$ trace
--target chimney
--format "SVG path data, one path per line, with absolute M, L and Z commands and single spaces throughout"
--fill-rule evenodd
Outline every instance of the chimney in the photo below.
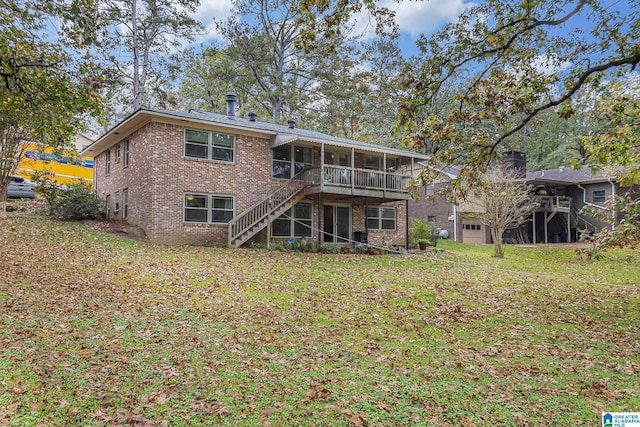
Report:
M 292 119 L 288 120 L 288 126 L 290 129 L 294 129 L 295 127 L 296 121 Z
M 506 169 L 515 171 L 518 178 L 526 178 L 526 154 L 522 152 L 517 151 L 507 151 L 502 154 L 502 164 Z
M 257 114 L 254 112 L 250 112 L 248 113 L 249 119 L 251 122 L 255 122 L 256 120 Z
M 235 111 L 236 95 L 232 94 L 227 94 L 226 96 L 227 110 L 227 118 L 234 120 L 235 120 Z

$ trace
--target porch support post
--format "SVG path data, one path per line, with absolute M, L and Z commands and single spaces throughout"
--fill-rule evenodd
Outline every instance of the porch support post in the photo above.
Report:
M 368 226 L 367 220 L 368 202 L 368 196 L 365 196 L 364 199 L 365 203 L 364 214 L 364 221 L 366 238 L 366 242 L 368 245 L 369 241 Z
M 354 192 L 356 175 L 355 166 L 355 150 L 352 146 L 351 151 L 351 185 L 352 195 Z
M 386 156 L 386 152 L 384 152 L 383 155 L 383 193 L 386 197 L 387 185 L 387 169 L 386 160 L 387 160 Z
M 325 150 L 325 144 L 321 142 L 321 159 L 320 166 L 321 166 L 319 175 L 320 183 L 320 192 L 324 192 L 324 180 Z
M 405 225 L 405 248 L 408 252 L 409 246 L 409 241 L 408 243 L 409 235 L 409 200 L 406 200 L 405 203 L 406 224 Z
M 569 207 L 569 211 L 567 214 L 567 243 L 571 243 L 571 218 L 570 211 L 571 207 Z
M 545 215 L 544 228 L 545 244 L 548 244 L 548 222 L 547 218 L 548 214 L 545 210 L 544 217 Z
M 533 214 L 533 228 L 532 232 L 533 236 L 532 240 L 533 244 L 535 244 L 537 243 L 536 238 L 536 212 L 534 209 Z
M 272 201 L 270 197 L 268 203 L 267 225 L 267 248 L 270 248 L 271 238 L 271 219 L 272 205 Z
M 322 198 L 322 192 L 318 193 L 318 244 L 319 245 L 323 244 L 321 239 L 322 237 L 323 223 L 323 218 L 322 211 L 323 213 Z

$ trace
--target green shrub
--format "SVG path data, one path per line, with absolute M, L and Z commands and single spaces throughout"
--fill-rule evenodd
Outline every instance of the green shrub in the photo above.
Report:
M 323 253 L 332 254 L 336 254 L 341 252 L 341 247 L 335 244 L 326 244 L 321 246 L 320 247 L 320 251 Z
M 409 230 L 409 245 L 414 247 L 417 246 L 420 241 L 430 241 L 431 235 L 431 228 L 428 224 L 421 220 L 416 218 L 412 218 Z
M 57 187 L 50 182 L 43 182 L 38 187 L 38 193 L 45 198 L 49 206 L 51 214 L 59 219 L 67 221 L 75 221 L 99 218 L 101 215 L 102 202 L 97 193 L 84 183 L 73 183 L 64 189 Z
M 409 230 L 409 245 L 413 247 L 417 246 L 421 241 L 431 246 L 435 247 L 439 238 L 440 229 L 436 223 L 426 223 L 418 218 L 413 218 Z

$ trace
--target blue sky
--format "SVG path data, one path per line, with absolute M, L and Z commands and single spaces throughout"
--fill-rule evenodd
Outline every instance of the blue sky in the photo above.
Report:
M 396 21 L 400 29 L 400 41 L 404 56 L 408 57 L 417 53 L 415 42 L 420 34 L 432 34 L 448 23 L 454 21 L 459 14 L 477 2 L 467 0 L 427 0 L 423 1 L 407 0 L 382 0 L 377 3 L 396 12 Z M 213 19 L 225 19 L 231 15 L 231 0 L 201 0 L 201 5 L 196 16 L 209 30 L 208 35 L 198 38 L 198 43 L 204 43 L 218 39 L 213 24 Z M 602 0 L 602 4 L 609 8 L 627 14 L 632 12 L 629 3 L 635 0 Z M 373 37 L 373 26 L 365 15 L 355 16 L 356 28 Z M 580 26 L 580 20 L 584 23 L 585 28 L 589 27 L 587 14 L 583 13 L 577 20 Z
M 417 1 L 404 0 L 399 2 L 392 0 L 384 0 L 377 3 L 395 11 L 396 15 L 396 20 L 401 30 L 401 46 L 405 55 L 409 56 L 416 53 L 415 41 L 421 33 L 431 34 L 453 20 L 473 2 L 463 0 L 439 0 Z M 212 24 L 214 19 L 224 19 L 229 17 L 231 13 L 231 0 L 201 0 L 201 5 L 195 17 L 201 21 L 209 30 L 208 34 L 198 39 L 199 43 L 216 40 L 218 37 Z M 368 17 L 363 14 L 355 17 L 357 30 L 372 36 L 374 27 L 369 21 Z

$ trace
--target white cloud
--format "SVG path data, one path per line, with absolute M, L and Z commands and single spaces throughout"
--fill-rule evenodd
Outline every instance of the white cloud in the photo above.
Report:
M 560 61 L 555 55 L 549 54 L 545 54 L 537 57 L 533 60 L 532 65 L 535 70 L 540 73 L 547 76 L 551 75 L 555 73 L 559 73 L 571 67 L 572 63 L 565 61 Z
M 396 11 L 396 20 L 401 31 L 406 32 L 414 37 L 424 34 L 430 34 L 437 31 L 443 26 L 451 22 L 455 21 L 460 14 L 472 4 L 461 0 L 442 0 L 406 1 L 395 3 L 388 2 L 387 7 Z
M 220 39 L 220 36 L 215 29 L 214 20 L 225 20 L 231 16 L 232 8 L 232 0 L 202 0 L 200 6 L 195 14 L 191 15 L 196 19 L 200 21 L 206 28 L 206 34 L 196 37 L 196 43 L 200 43 L 214 39 Z
M 404 0 L 399 2 L 392 0 L 383 0 L 378 3 L 379 6 L 385 7 L 395 12 L 396 22 L 401 32 L 405 33 L 414 38 L 422 34 L 431 34 L 437 31 L 450 22 L 454 22 L 461 13 L 475 4 L 464 0 L 434 0 L 414 1 Z M 352 18 L 358 33 L 364 34 L 365 38 L 370 38 L 375 36 L 375 23 L 366 12 L 362 12 Z

